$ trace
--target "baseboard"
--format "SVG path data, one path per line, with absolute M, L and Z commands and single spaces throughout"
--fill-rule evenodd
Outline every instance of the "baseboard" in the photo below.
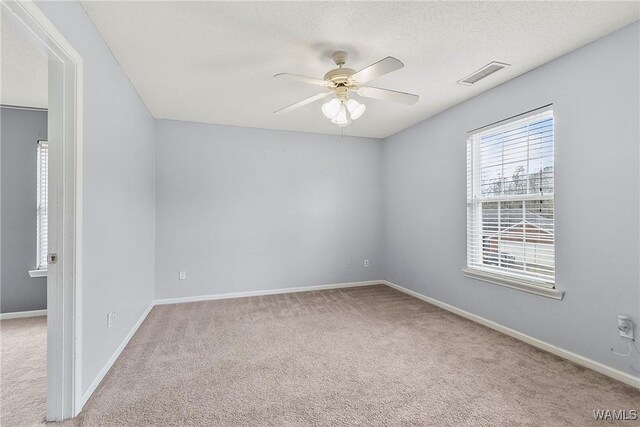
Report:
M 344 288 L 385 284 L 384 281 L 377 280 L 373 281 L 367 281 L 340 283 L 324 285 L 320 285 L 301 287 L 287 288 L 231 293 L 215 294 L 196 296 L 172 298 L 166 298 L 156 299 L 154 302 L 155 305 L 161 305 L 203 301 L 225 299 L 258 296 L 302 292 L 323 290 Z
M 24 318 L 42 316 L 47 316 L 47 309 L 42 310 L 23 311 L 19 312 L 1 313 L 0 316 L 0 320 L 5 320 L 19 318 Z
M 538 348 L 546 351 L 624 383 L 636 388 L 640 389 L 640 378 L 636 377 L 580 355 L 561 348 L 502 325 L 454 306 L 426 296 L 419 293 L 396 284 L 385 280 L 383 283 L 395 289 L 456 314 L 473 321 L 522 341 Z
M 119 356 L 152 309 L 154 305 L 152 302 L 145 310 L 126 336 L 122 342 L 114 352 L 82 397 L 81 404 L 77 412 L 79 413 L 93 393 L 97 388 Z

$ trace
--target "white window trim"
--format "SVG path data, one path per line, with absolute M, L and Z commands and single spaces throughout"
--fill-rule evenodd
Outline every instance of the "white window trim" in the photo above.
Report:
M 29 270 L 29 276 L 32 278 L 43 277 L 47 277 L 47 269 L 38 269 L 36 270 Z
M 463 275 L 466 277 L 526 292 L 541 296 L 562 300 L 564 295 L 564 291 L 549 287 L 543 284 L 533 284 L 534 282 L 530 279 L 520 279 L 515 277 L 512 277 L 504 273 L 495 273 L 477 268 L 469 268 L 467 267 L 463 269 Z
M 478 280 L 526 292 L 537 295 L 555 299 L 562 300 L 565 292 L 555 288 L 555 279 L 553 283 L 542 280 L 538 281 L 530 277 L 520 276 L 516 273 L 512 273 L 503 271 L 493 271 L 489 268 L 484 268 L 477 266 L 471 267 L 467 266 L 462 269 L 464 277 Z M 505 120 L 470 131 L 468 135 L 474 135 L 476 138 L 487 132 L 492 132 L 510 126 L 516 122 L 530 120 L 537 117 L 541 117 L 549 112 L 554 107 L 550 104 L 540 108 L 524 113 Z M 510 195 L 508 196 L 498 197 L 492 196 L 489 201 L 525 200 L 529 199 L 536 200 L 540 199 L 541 195 L 522 195 L 514 196 Z M 473 156 L 472 174 L 475 175 L 479 164 L 479 157 Z M 471 196 L 475 200 L 483 200 L 475 196 L 476 192 L 472 190 Z M 554 194 L 545 194 L 542 198 L 554 198 Z M 472 179 L 471 183 L 472 187 L 477 185 L 475 179 Z

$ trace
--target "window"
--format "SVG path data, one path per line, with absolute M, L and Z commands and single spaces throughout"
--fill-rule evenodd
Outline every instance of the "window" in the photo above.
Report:
M 37 200 L 36 221 L 37 227 L 36 234 L 37 238 L 36 245 L 37 249 L 36 254 L 36 270 L 47 270 L 47 241 L 48 219 L 48 141 L 38 141 L 37 152 Z
M 553 289 L 555 284 L 554 181 L 554 124 L 553 111 L 549 106 L 469 133 L 467 145 L 467 268 L 464 275 L 484 279 L 497 278 L 501 284 Z

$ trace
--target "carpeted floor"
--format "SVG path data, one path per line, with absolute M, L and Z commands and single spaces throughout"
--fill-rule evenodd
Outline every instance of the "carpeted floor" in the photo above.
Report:
M 45 418 L 46 386 L 46 316 L 5 320 L 0 321 L 0 345 L 1 349 L 0 370 L 0 426 L 30 426 L 43 423 Z
M 78 417 L 64 424 L 128 426 L 160 425 L 255 426 L 329 425 L 520 426 L 607 425 L 593 420 L 592 409 L 640 409 L 640 391 L 382 285 L 376 286 L 159 306 L 155 307 Z M 635 425 L 628 421 L 621 425 Z

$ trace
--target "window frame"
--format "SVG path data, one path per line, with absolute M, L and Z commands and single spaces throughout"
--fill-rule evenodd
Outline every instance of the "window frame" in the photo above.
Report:
M 45 156 L 48 164 L 49 151 L 48 146 L 48 140 L 37 140 L 37 171 L 36 194 L 36 267 L 35 271 L 47 272 L 47 254 L 45 250 L 43 255 L 42 244 L 42 236 L 43 232 L 42 208 L 44 204 L 47 220 L 48 218 L 48 200 L 42 200 L 43 192 L 42 185 L 47 186 L 44 190 L 44 196 L 48 199 L 48 189 L 49 185 L 48 174 L 48 165 L 44 166 L 45 176 L 42 176 L 43 168 L 41 164 L 43 156 L 42 150 L 46 150 Z M 46 230 L 48 230 L 48 224 L 46 224 Z M 48 235 L 44 240 L 48 241 Z
M 467 249 L 466 265 L 463 269 L 463 276 L 557 299 L 562 299 L 564 292 L 556 289 L 555 250 L 556 246 L 555 211 L 555 126 L 556 122 L 553 105 L 550 104 L 467 132 L 467 220 L 466 224 L 467 242 Z M 527 212 L 524 204 L 529 200 L 553 200 L 553 255 L 554 259 L 552 280 L 531 275 L 524 272 L 510 271 L 503 267 L 486 267 L 472 260 L 482 260 L 483 219 L 478 210 L 483 203 L 492 202 L 523 202 L 523 212 Z M 551 117 L 553 121 L 552 152 L 551 157 L 553 168 L 553 191 L 549 193 L 535 194 L 529 194 L 529 179 L 527 174 L 527 190 L 526 194 L 495 195 L 483 196 L 481 189 L 482 180 L 481 167 L 482 156 L 479 147 L 480 141 L 483 136 L 507 131 L 516 127 L 521 123 L 530 123 L 546 117 Z M 529 150 L 527 148 L 527 163 Z

